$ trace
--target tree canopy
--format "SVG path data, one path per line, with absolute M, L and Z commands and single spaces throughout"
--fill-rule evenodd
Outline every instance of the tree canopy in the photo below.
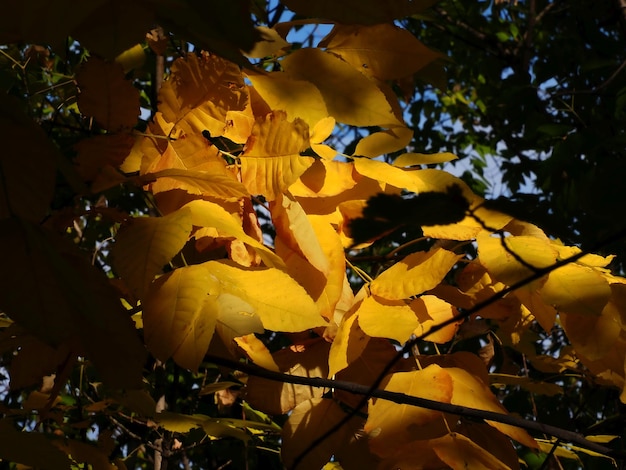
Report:
M 0 250 L 5 269 L 0 272 L 1 419 L 0 460 L 14 468 L 270 468 L 308 469 L 613 468 L 623 463 L 626 339 L 626 283 L 611 252 L 626 236 L 618 215 L 621 124 L 621 5 L 605 1 L 590 5 L 535 1 L 464 4 L 446 0 L 227 2 L 116 0 L 54 3 L 26 0 L 0 19 L 0 118 L 7 134 L 0 158 Z M 538 193 L 493 200 L 483 173 L 485 155 L 501 158 L 505 183 L 515 193 L 529 175 L 537 182 Z M 466 153 L 476 172 L 458 178 L 440 167 Z

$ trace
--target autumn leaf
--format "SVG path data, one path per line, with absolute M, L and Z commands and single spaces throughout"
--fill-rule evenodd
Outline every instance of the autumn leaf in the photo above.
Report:
M 237 344 L 248 356 L 254 363 L 266 369 L 277 372 L 279 371 L 279 367 L 274 360 L 270 352 L 261 340 L 260 340 L 253 334 L 249 334 L 234 339 Z
M 309 145 L 308 125 L 297 117 L 293 122 L 288 121 L 284 112 L 278 111 L 257 120 L 241 156 L 241 169 L 242 181 L 252 195 L 263 194 L 268 201 L 274 200 L 302 175 L 307 168 L 314 162 L 312 157 L 299 156 Z
M 170 79 L 164 82 L 159 92 L 159 109 L 167 121 L 174 124 L 188 134 L 200 134 L 207 129 L 213 137 L 223 135 L 226 125 L 226 115 L 229 110 L 243 110 L 246 104 L 247 98 L 244 88 L 243 78 L 238 66 L 214 55 L 204 53 L 199 56 L 192 53 L 183 58 L 177 59 L 172 66 Z
M 394 113 L 385 95 L 377 85 L 338 57 L 329 53 L 315 49 L 306 48 L 296 51 L 282 61 L 283 68 L 288 75 L 295 79 L 308 81 L 317 87 L 323 96 L 329 114 L 339 122 L 359 126 L 371 126 L 394 127 L 402 126 L 403 122 Z
M 372 282 L 370 287 L 373 295 L 392 300 L 406 299 L 414 295 L 420 294 L 437 286 L 461 257 L 443 248 L 435 248 L 429 251 L 413 253 L 382 273 Z
M 78 105 L 82 114 L 92 117 L 105 129 L 112 131 L 128 130 L 136 125 L 139 114 L 139 90 L 133 87 L 130 81 L 126 80 L 121 66 L 114 62 L 106 62 L 94 56 L 89 58 L 81 67 L 77 73 L 76 79 L 80 90 L 78 98 Z
M 390 80 L 410 76 L 439 57 L 440 54 L 427 48 L 411 33 L 390 23 L 385 23 L 369 26 L 345 25 L 336 25 L 326 38 L 319 45 L 338 55 L 366 76 L 374 77 L 381 80 Z
M 163 267 L 182 249 L 189 237 L 192 227 L 192 215 L 189 209 L 184 208 L 163 217 L 140 217 L 132 219 L 118 231 L 113 249 L 114 266 L 120 275 L 139 298 L 142 298 L 153 278 L 162 271 Z
M 405 148 L 409 143 L 413 136 L 413 131 L 404 127 L 396 127 L 389 130 L 376 132 L 365 137 L 358 142 L 354 154 L 356 156 L 363 156 L 373 158 Z

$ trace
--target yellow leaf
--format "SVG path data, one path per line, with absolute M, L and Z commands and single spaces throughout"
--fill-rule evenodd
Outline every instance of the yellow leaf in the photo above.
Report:
M 381 131 L 370 134 L 359 141 L 354 152 L 354 155 L 374 158 L 375 157 L 396 151 L 402 149 L 408 145 L 413 136 L 413 130 L 403 127 L 398 127 L 385 131 Z
M 296 79 L 309 81 L 317 87 L 323 96 L 329 115 L 340 122 L 357 126 L 370 126 L 393 127 L 403 126 L 403 122 L 396 116 L 386 96 L 377 85 L 348 64 L 333 54 L 316 49 L 306 48 L 297 51 L 290 55 L 282 61 L 283 68 L 288 75 Z
M 249 334 L 234 339 L 235 341 L 240 348 L 244 350 L 250 359 L 256 364 L 266 369 L 279 372 L 279 368 L 265 344 L 253 334 Z
M 410 302 L 410 307 L 415 314 L 418 321 L 418 325 L 413 333 L 417 336 L 421 336 L 425 334 L 434 326 L 449 320 L 454 316 L 458 315 L 458 311 L 455 307 L 433 295 L 424 295 Z M 424 340 L 442 344 L 452 340 L 458 328 L 460 321 L 449 325 L 432 334 L 424 336 Z
M 446 152 L 442 153 L 431 154 L 411 153 L 405 153 L 395 158 L 392 164 L 397 167 L 407 167 L 419 165 L 424 165 L 442 163 L 458 159 L 458 157 L 451 153 Z
M 265 196 L 267 200 L 274 200 L 301 176 L 314 161 L 313 157 L 302 157 L 299 153 L 307 149 L 309 145 L 308 125 L 297 117 L 293 122 L 287 121 L 285 112 L 277 111 L 257 120 L 241 156 L 241 169 L 242 181 L 251 195 L 261 194 Z
M 211 227 L 215 228 L 222 233 L 236 238 L 254 248 L 264 262 L 269 267 L 275 267 L 281 269 L 284 267 L 283 261 L 267 247 L 257 240 L 244 232 L 243 227 L 221 206 L 212 202 L 203 200 L 196 200 L 189 203 L 184 206 L 190 210 L 192 225 L 200 227 Z
M 320 46 L 338 55 L 366 76 L 373 77 L 382 80 L 392 80 L 406 77 L 411 75 L 442 55 L 429 49 L 420 42 L 413 34 L 390 23 L 384 23 L 370 26 L 344 25 L 336 25 Z
M 436 439 L 429 440 L 429 442 L 434 451 L 442 461 L 446 463 L 451 469 L 458 470 L 466 469 L 487 470 L 508 470 L 511 468 L 499 460 L 492 454 L 486 451 L 483 447 L 478 445 L 464 435 L 457 433 L 451 433 L 447 435 Z
M 142 298 L 155 275 L 159 274 L 163 268 L 183 247 L 187 241 L 192 228 L 192 218 L 190 210 L 184 208 L 163 217 L 139 217 L 132 219 L 119 230 L 112 252 L 113 258 L 113 265 L 118 273 L 139 298 Z
M 244 55 L 250 58 L 254 58 L 259 59 L 275 55 L 283 49 L 291 45 L 281 37 L 274 29 L 263 26 L 257 26 L 255 29 L 259 32 L 262 39 L 256 42 L 251 50 L 244 52 Z
M 530 236 L 507 237 L 503 240 L 500 236 L 484 233 L 477 237 L 479 256 L 479 260 L 487 269 L 493 278 L 507 285 L 512 285 L 531 276 L 534 272 L 532 268 L 541 269 L 552 265 L 557 261 L 558 253 L 552 246 L 550 241 Z M 518 259 L 523 260 L 522 265 Z
M 101 126 L 110 131 L 118 131 L 134 127 L 137 122 L 140 113 L 139 90 L 133 86 L 131 82 L 126 80 L 121 65 L 114 62 L 106 62 L 96 56 L 91 56 L 78 70 L 76 78 L 80 92 L 78 98 L 78 106 L 82 114 L 93 117 Z
M 313 300 L 300 285 L 287 274 L 275 268 L 240 268 L 226 261 L 209 261 L 202 265 L 208 272 L 213 282 L 219 285 L 219 292 L 231 294 L 244 300 L 252 306 L 261 319 L 265 328 L 274 331 L 297 332 L 326 325 L 326 321 L 321 317 Z M 269 288 L 276 285 L 278 288 Z
M 560 315 L 561 322 L 568 338 L 577 352 L 583 355 L 590 360 L 600 360 L 613 348 L 622 331 L 619 319 L 619 313 L 611 301 L 609 302 L 602 311 L 601 315 L 594 315 L 570 313 L 563 312 Z
M 170 78 L 164 82 L 159 92 L 159 109 L 166 121 L 173 123 L 187 134 L 200 134 L 207 129 L 214 138 L 223 135 L 226 124 L 226 113 L 230 110 L 243 110 L 246 104 L 247 96 L 244 90 L 244 83 L 242 75 L 238 66 L 217 56 L 204 53 L 199 57 L 193 52 L 182 58 L 177 59 L 172 66 Z
M 477 379 L 467 371 L 460 368 L 453 367 L 445 369 L 452 379 L 453 385 L 453 395 L 450 403 L 463 406 L 506 414 L 506 410 L 495 397 L 487 385 L 481 381 Z M 524 430 L 510 425 L 491 421 L 486 422 L 501 432 L 514 439 L 522 444 L 532 448 L 536 448 L 537 444 L 533 438 Z
M 225 345 L 231 345 L 236 337 L 238 337 L 253 333 L 263 333 L 264 329 L 261 320 L 251 305 L 233 294 L 223 293 L 217 298 L 218 308 L 219 306 L 216 330 Z
M 387 300 L 383 298 L 367 297 L 361 304 L 357 311 L 359 325 L 367 335 L 374 337 L 390 338 L 395 340 L 402 344 L 405 343 L 418 325 L 417 317 L 411 307 L 401 300 Z
M 560 311 L 573 314 L 600 316 L 611 295 L 611 289 L 605 277 L 598 271 L 588 267 L 576 264 L 569 264 L 551 272 L 540 290 L 540 296 L 547 303 L 553 305 Z
M 497 387 L 510 385 L 511 386 L 518 386 L 532 393 L 541 395 L 552 396 L 564 393 L 563 392 L 563 388 L 556 384 L 534 380 L 528 377 L 497 373 L 493 373 L 489 375 L 490 381 L 492 386 Z
M 340 324 L 329 353 L 329 377 L 332 377 L 355 361 L 360 356 L 370 340 L 370 337 L 363 332 L 358 323 L 358 315 L 353 314 L 351 315 L 346 314 Z
M 181 433 L 186 433 L 197 427 L 202 427 L 204 423 L 208 418 L 206 415 L 185 415 L 185 414 L 163 411 L 155 415 L 155 421 L 162 427 L 169 431 Z
M 205 265 L 194 265 L 176 269 L 153 282 L 143 306 L 144 335 L 147 347 L 158 359 L 165 360 L 173 356 L 180 365 L 196 371 L 205 355 L 214 332 L 218 311 L 215 294 L 215 283 Z
M 557 313 L 556 309 L 545 301 L 539 293 L 531 288 L 520 288 L 513 293 L 532 314 L 543 329 L 548 332 L 551 330 L 554 325 L 556 319 Z
M 294 184 L 289 187 L 290 193 L 298 197 L 326 197 L 335 196 L 355 187 L 357 183 L 354 172 L 354 165 L 349 162 L 331 161 L 319 159 L 315 161 L 300 177 Z
M 398 404 L 378 398 L 374 398 L 369 408 L 367 421 L 364 428 L 365 432 L 370 436 L 370 449 L 379 456 L 386 457 L 393 455 L 398 448 L 414 440 L 437 437 L 447 433 L 442 412 L 402 404 Z M 453 382 L 446 370 L 434 364 L 419 371 L 392 373 L 381 385 L 384 390 L 403 393 L 411 396 L 423 398 L 445 403 L 449 403 L 453 394 Z
M 317 87 L 312 82 L 292 78 L 283 72 L 259 73 L 251 70 L 245 72 L 255 89 L 271 109 L 285 111 L 290 122 L 300 117 L 312 129 L 320 120 L 327 119 L 329 114 L 322 95 Z
M 457 254 L 441 248 L 436 248 L 426 252 L 419 252 L 411 254 L 385 271 L 372 282 L 370 287 L 373 295 L 393 300 L 405 299 L 420 294 L 437 286 L 461 257 Z

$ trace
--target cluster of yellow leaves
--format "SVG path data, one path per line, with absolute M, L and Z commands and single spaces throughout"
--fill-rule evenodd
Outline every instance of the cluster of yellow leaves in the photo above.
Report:
M 439 57 L 394 23 L 371 19 L 372 2 L 345 2 L 347 10 L 329 2 L 284 2 L 299 12 L 339 20 L 351 18 L 360 25 L 337 23 L 317 48 L 301 48 L 279 59 L 288 46 L 281 34 L 290 25 L 278 25 L 249 56 L 275 55 L 276 71 L 247 68 L 207 52 L 177 58 L 159 93 L 159 107 L 144 134 L 131 133 L 139 112 L 139 97 L 120 64 L 90 57 L 77 75 L 80 111 L 108 132 L 82 141 L 77 147 L 78 171 L 95 192 L 122 183 L 141 185 L 155 197 L 155 214 L 125 219 L 115 237 L 112 266 L 129 293 L 126 298 L 141 308 L 145 346 L 156 357 L 196 371 L 216 342 L 270 370 L 303 376 L 333 378 L 369 386 L 397 353 L 389 339 L 401 344 L 416 336 L 435 343 L 447 343 L 457 335 L 458 322 L 430 334 L 430 329 L 498 292 L 578 252 L 546 237 L 538 228 L 490 210 L 462 181 L 443 171 L 418 166 L 450 160 L 455 156 L 405 153 L 391 165 L 374 158 L 406 147 L 412 136 L 390 83 L 405 80 L 431 65 Z M 71 350 L 92 360 L 110 386 L 139 387 L 144 350 L 109 285 L 71 257 L 71 249 L 14 217 L 38 221 L 46 212 L 54 183 L 53 172 L 38 171 L 57 156 L 38 131 L 27 126 L 26 145 L 37 169 L 28 180 L 13 159 L 2 158 L 0 222 L 12 243 L 3 245 L 2 255 L 14 269 L 5 271 L 0 280 L 10 292 L 1 305 L 19 324 L 51 344 L 71 344 Z M 537 444 L 526 432 L 507 425 L 469 423 L 456 416 L 376 399 L 369 402 L 367 421 L 358 415 L 304 459 L 302 468 L 320 468 L 333 456 L 346 468 L 442 468 L 510 468 L 518 465 L 509 437 L 533 449 Z M 576 351 L 567 359 L 573 368 L 580 359 L 597 379 L 624 389 L 626 282 L 605 270 L 610 259 L 589 254 L 523 286 L 477 314 L 497 322 L 515 346 L 535 319 L 547 331 L 560 321 Z M 352 246 L 348 222 L 360 216 L 369 198 L 378 193 L 445 192 L 454 184 L 470 206 L 465 218 L 453 224 L 423 227 L 424 236 L 439 240 L 430 250 L 413 253 L 386 269 L 355 295 L 348 282 L 345 250 Z M 486 367 L 475 355 L 460 353 L 400 361 L 381 385 L 385 390 L 506 414 L 491 391 Z M 257 408 L 275 414 L 291 412 L 283 430 L 283 458 L 289 466 L 311 442 L 322 435 L 360 403 L 357 396 L 333 390 L 333 399 L 323 398 L 323 390 L 250 378 L 247 384 L 247 400 Z M 162 427 L 181 433 L 200 426 L 210 435 L 244 437 L 239 421 L 220 422 L 205 416 L 162 414 L 156 418 Z M 337 151 L 325 143 L 337 124 L 381 128 L 358 142 L 353 154 L 336 158 Z M 293 346 L 271 354 L 255 334 L 266 330 L 291 333 L 315 331 L 321 338 L 294 341 Z M 388 19 L 425 8 L 429 2 L 389 1 Z M 479 258 L 469 261 L 453 250 L 449 240 L 477 243 Z M 241 154 L 220 150 L 205 137 L 208 133 L 212 139 L 223 137 L 242 147 Z M 12 105 L 0 118 L 9 130 L 25 131 L 12 123 L 23 119 Z M 267 212 L 275 232 L 271 240 L 261 229 L 256 210 Z M 29 296 L 24 279 L 35 271 L 40 296 Z M 185 8 L 171 19 L 173 25 L 193 20 L 193 12 Z M 455 287 L 447 283 L 452 268 L 458 269 Z M 9 439 L 20 438 L 7 430 Z

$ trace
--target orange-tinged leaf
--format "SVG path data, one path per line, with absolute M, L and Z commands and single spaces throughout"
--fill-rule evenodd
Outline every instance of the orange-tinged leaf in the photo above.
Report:
M 370 449 L 381 457 L 392 456 L 396 449 L 414 440 L 432 438 L 447 433 L 447 429 L 444 424 L 443 416 L 441 412 L 392 402 L 377 398 L 372 400 L 364 430 L 370 437 Z M 393 373 L 380 385 L 387 391 L 398 392 L 417 397 L 428 399 L 445 403 L 449 403 L 453 395 L 453 382 L 448 372 L 437 365 L 432 365 L 418 371 Z
M 207 129 L 213 137 L 221 136 L 226 126 L 226 115 L 229 110 L 244 110 L 247 101 L 242 74 L 238 66 L 217 56 L 204 53 L 199 57 L 192 53 L 176 60 L 172 66 L 170 79 L 164 82 L 159 92 L 159 109 L 163 114 L 166 121 L 174 124 L 188 134 L 200 134 Z
M 193 226 L 204 227 L 211 227 L 217 229 L 220 233 L 237 238 L 245 243 L 255 249 L 265 264 L 269 267 L 275 267 L 280 268 L 284 267 L 283 261 L 267 247 L 257 240 L 244 232 L 243 227 L 221 206 L 212 202 L 203 200 L 197 200 L 189 203 L 184 206 L 191 211 L 191 218 Z
M 568 264 L 551 272 L 539 292 L 541 297 L 545 302 L 554 306 L 560 311 L 575 314 L 600 316 L 611 295 L 611 289 L 607 280 L 600 272 L 588 267 L 576 264 Z
M 300 285 L 287 274 L 275 268 L 241 268 L 224 261 L 210 261 L 201 265 L 208 271 L 212 281 L 219 285 L 219 292 L 231 294 L 244 300 L 252 306 L 261 319 L 265 328 L 274 331 L 296 332 L 326 325 L 326 321 L 320 316 L 318 309 L 313 300 Z M 274 289 L 270 286 L 281 286 Z
M 167 191 L 174 189 L 181 189 L 193 195 L 208 196 L 212 196 L 227 201 L 236 201 L 249 194 L 245 187 L 230 175 L 218 172 L 206 171 L 196 171 L 177 169 L 167 169 L 153 173 L 149 173 L 143 176 L 142 180 L 150 182 L 156 180 L 156 183 L 151 184 L 152 192 L 155 193 Z M 163 184 L 158 187 L 154 187 L 158 183 Z
M 463 435 L 458 433 L 450 433 L 445 436 L 428 441 L 439 458 L 448 465 L 453 470 L 471 469 L 482 470 L 510 470 L 510 467 L 501 461 L 482 447 Z
M 252 195 L 261 194 L 265 196 L 267 200 L 274 200 L 301 176 L 314 161 L 313 157 L 303 157 L 299 154 L 309 146 L 309 138 L 308 127 L 303 120 L 296 118 L 293 122 L 287 121 L 286 114 L 280 110 L 257 120 L 244 149 L 244 153 L 240 156 L 242 181 Z
M 78 98 L 78 105 L 82 114 L 93 117 L 103 128 L 112 131 L 117 131 L 134 127 L 140 113 L 139 90 L 134 87 L 130 81 L 126 80 L 121 65 L 114 62 L 106 62 L 96 56 L 91 56 L 78 70 L 76 78 L 80 92 Z
M 373 77 L 382 80 L 389 80 L 403 78 L 411 75 L 442 55 L 427 48 L 411 33 L 390 23 L 368 26 L 344 25 L 336 25 L 328 36 L 320 43 L 320 47 L 325 47 L 330 51 L 338 55 L 366 76 Z
M 372 158 L 402 149 L 408 145 L 414 135 L 411 129 L 403 127 L 397 127 L 389 130 L 376 132 L 365 137 L 359 141 L 354 152 L 354 155 L 370 157 Z
M 250 334 L 235 338 L 235 341 L 240 348 L 244 350 L 250 359 L 256 364 L 266 369 L 279 372 L 279 368 L 270 352 L 262 341 L 257 338 L 254 334 Z
M 161 277 L 152 284 L 143 305 L 143 320 L 146 345 L 156 358 L 163 360 L 173 357 L 182 366 L 196 371 L 205 356 L 214 331 L 218 313 L 216 285 L 205 265 L 193 265 L 176 269 Z
M 48 212 L 54 191 L 56 178 L 56 162 L 63 158 L 59 151 L 41 128 L 21 110 L 21 102 L 5 93 L 0 93 L 0 126 L 9 138 L 5 139 L 0 157 L 0 173 L 3 177 L 0 181 L 0 218 L 4 219 L 14 215 L 25 219 L 39 222 Z
M 189 237 L 192 227 L 192 216 L 190 210 L 184 208 L 163 217 L 139 217 L 132 219 L 119 230 L 112 252 L 114 266 L 118 273 L 139 298 L 142 298 L 155 275 L 159 274 L 167 263 L 183 248 Z
M 321 93 L 317 87 L 309 81 L 294 79 L 283 72 L 259 73 L 252 71 L 246 71 L 247 76 L 254 86 L 256 91 L 272 110 L 285 110 L 288 119 L 292 121 L 299 118 L 306 122 L 311 129 L 321 120 L 330 116 Z M 328 137 L 327 133 L 324 138 Z
M 591 360 L 600 360 L 612 349 L 619 337 L 622 331 L 620 323 L 619 313 L 613 303 L 609 301 L 600 315 L 594 315 L 570 313 L 560 313 L 560 319 L 568 338 L 577 352 L 582 354 L 587 358 Z
M 503 240 L 500 236 L 485 233 L 478 236 L 479 261 L 485 266 L 493 278 L 507 285 L 512 285 L 530 276 L 535 272 L 530 268 L 545 268 L 554 264 L 557 260 L 558 254 L 549 241 L 530 236 L 508 237 Z M 516 257 L 522 260 L 524 264 L 519 262 Z
M 450 403 L 463 406 L 506 414 L 506 410 L 495 397 L 487 385 L 463 369 L 455 367 L 451 367 L 445 369 L 452 379 L 453 385 L 453 395 Z M 510 425 L 491 421 L 486 422 L 503 433 L 524 445 L 533 448 L 538 447 L 535 441 L 525 430 Z
M 432 154 L 410 153 L 405 153 L 395 158 L 392 164 L 397 167 L 408 167 L 420 165 L 443 163 L 458 159 L 456 155 L 446 152 L 441 153 Z
M 329 353 L 329 377 L 332 377 L 359 358 L 371 338 L 363 332 L 358 323 L 358 315 L 353 314 L 351 315 L 346 314 L 339 326 Z
M 434 326 L 449 320 L 458 314 L 458 310 L 453 306 L 447 302 L 433 295 L 424 295 L 410 302 L 410 307 L 417 317 L 418 325 L 412 333 L 419 337 L 425 334 Z M 427 335 L 423 338 L 427 341 L 443 344 L 451 340 L 454 336 L 458 328 L 460 321 L 449 325 L 432 334 Z
M 306 80 L 315 85 L 320 91 L 323 97 L 330 116 L 343 123 L 359 126 L 370 126 L 395 127 L 404 125 L 395 114 L 386 96 L 377 85 L 351 66 L 333 54 L 316 49 L 305 48 L 297 51 L 290 55 L 281 62 L 286 73 L 295 79 Z
M 393 300 L 405 299 L 420 294 L 437 286 L 460 258 L 460 256 L 442 248 L 436 248 L 426 252 L 419 252 L 411 254 L 385 271 L 372 282 L 370 287 L 373 295 Z

